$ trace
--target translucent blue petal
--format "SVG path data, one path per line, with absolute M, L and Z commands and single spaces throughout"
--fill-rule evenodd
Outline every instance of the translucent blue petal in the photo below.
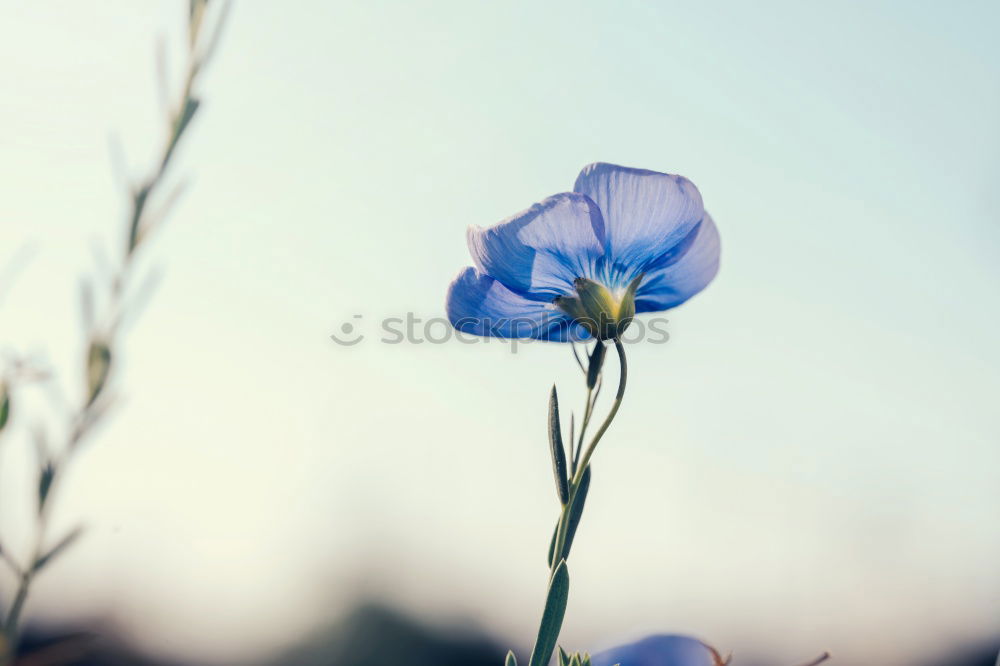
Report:
M 636 312 L 660 311 L 678 306 L 705 288 L 717 274 L 720 261 L 720 237 L 716 226 L 710 215 L 706 213 L 703 220 L 691 232 L 689 236 L 659 257 L 651 261 L 650 265 L 656 267 L 647 272 L 637 292 L 636 299 Z
M 686 636 L 670 635 L 659 635 L 649 637 L 631 644 L 615 648 L 592 657 L 592 666 L 613 666 L 617 664 L 624 666 L 715 666 L 718 662 L 710 649 L 698 640 Z
M 647 270 L 650 263 L 683 240 L 705 215 L 700 193 L 692 182 L 681 176 L 618 166 L 605 163 L 596 163 L 584 167 L 577 178 L 573 191 L 584 194 L 599 206 L 605 223 L 608 257 L 605 280 L 616 286 L 620 283 L 627 283 L 628 277 Z
M 567 316 L 550 303 L 530 299 L 512 291 L 495 279 L 470 266 L 463 270 L 453 282 L 448 291 L 446 308 L 448 317 L 453 326 L 459 331 L 477 335 L 504 338 L 534 339 L 567 342 L 574 340 L 585 340 L 589 337 L 583 328 L 571 322 Z
M 534 300 L 550 302 L 557 296 L 573 292 L 574 278 L 592 275 L 594 265 L 604 252 L 604 223 L 597 205 L 585 196 L 575 193 L 561 193 L 553 196 L 489 228 L 469 227 L 468 242 L 473 259 L 481 271 L 494 277 L 511 290 Z

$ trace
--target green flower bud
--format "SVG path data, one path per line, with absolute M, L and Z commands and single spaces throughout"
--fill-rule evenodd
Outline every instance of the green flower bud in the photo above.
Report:
M 561 296 L 554 299 L 554 304 L 569 315 L 598 340 L 619 339 L 635 316 L 635 295 L 644 275 L 638 275 L 619 296 L 600 283 L 586 278 L 577 278 L 574 282 L 577 294 L 573 296 Z
M 111 361 L 111 351 L 107 344 L 99 340 L 94 340 L 91 344 L 88 352 L 87 365 L 87 376 L 88 404 L 92 404 L 100 394 L 106 383 L 110 371 Z
M 588 389 L 594 389 L 601 372 L 607 349 L 606 345 L 602 342 L 598 341 L 595 346 L 593 351 L 590 356 L 587 372 L 587 385 Z

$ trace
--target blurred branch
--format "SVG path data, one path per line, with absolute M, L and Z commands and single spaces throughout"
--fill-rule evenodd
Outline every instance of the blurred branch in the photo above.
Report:
M 0 557 L 11 569 L 19 581 L 8 611 L 1 618 L 3 644 L 0 648 L 0 666 L 12 665 L 18 649 L 20 620 L 34 577 L 48 564 L 72 546 L 82 534 L 79 527 L 48 546 L 48 523 L 56 487 L 68 462 L 86 436 L 114 404 L 114 397 L 107 389 L 120 356 L 116 343 L 121 323 L 142 298 L 127 299 L 136 252 L 162 224 L 184 188 L 183 183 L 173 187 L 157 210 L 153 211 L 151 205 L 154 194 L 164 186 L 168 169 L 201 104 L 194 91 L 199 77 L 218 42 L 231 3 L 225 2 L 210 35 L 202 35 L 208 0 L 190 0 L 188 15 L 187 68 L 181 92 L 173 104 L 167 107 L 167 135 L 161 150 L 147 174 L 132 184 L 125 233 L 126 243 L 117 268 L 110 270 L 110 280 L 85 279 L 80 286 L 86 349 L 84 361 L 85 393 L 79 407 L 70 410 L 66 440 L 58 451 L 50 451 L 42 431 L 36 432 L 39 454 L 36 521 L 31 554 L 23 566 L 0 547 Z M 30 376 L 15 363 L 0 379 L 1 430 L 7 426 L 12 409 L 11 392 L 15 377 Z M 106 285 L 104 323 L 97 314 L 98 285 Z M 158 69 L 162 95 L 167 96 L 166 76 L 161 47 Z M 146 280 L 138 295 L 147 294 L 150 281 Z M 108 270 L 108 263 L 101 261 L 98 270 Z
M 827 652 L 825 652 L 817 658 L 807 663 L 800 665 L 803 666 L 817 666 L 827 660 L 831 658 L 831 655 Z

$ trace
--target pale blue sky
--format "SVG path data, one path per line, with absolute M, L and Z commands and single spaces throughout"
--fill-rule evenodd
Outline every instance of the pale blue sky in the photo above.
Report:
M 568 348 L 535 344 L 512 356 L 500 344 L 335 347 L 326 336 L 357 313 L 372 333 L 380 316 L 441 316 L 447 283 L 469 261 L 463 235 L 468 224 L 490 224 L 572 184 L 582 165 L 597 160 L 685 174 L 698 185 L 723 237 L 723 271 L 707 292 L 670 315 L 671 343 L 635 348 L 628 400 L 596 460 L 594 493 L 574 556 L 567 640 L 591 649 L 649 630 L 691 631 L 739 654 L 775 653 L 787 663 L 829 647 L 849 663 L 910 664 L 916 656 L 996 634 L 1000 619 L 1000 470 L 998 258 L 1000 67 L 996 3 L 388 3 L 274 3 L 238 1 L 217 60 L 204 83 L 205 105 L 174 174 L 190 176 L 191 190 L 146 260 L 164 273 L 154 300 L 129 337 L 125 405 L 73 473 L 61 521 L 85 516 L 91 535 L 41 584 L 32 610 L 62 616 L 110 612 L 152 647 L 209 651 L 225 660 L 252 653 L 366 592 L 388 595 L 431 617 L 464 616 L 527 644 L 542 601 L 544 552 L 555 511 L 543 429 L 547 388 L 558 379 L 568 405 L 582 399 Z M 118 134 L 134 167 L 145 164 L 158 137 L 153 38 L 165 34 L 176 57 L 183 2 L 65 2 L 0 5 L 0 183 L 0 267 L 26 247 L 27 265 L 0 299 L 0 346 L 47 350 L 71 381 L 77 347 L 74 277 L 93 268 L 91 242 L 115 242 L 123 204 L 108 162 L 108 136 Z M 20 441 L 2 451 L 5 497 L 16 495 Z M 2 530 L 17 539 L 20 515 L 7 503 Z

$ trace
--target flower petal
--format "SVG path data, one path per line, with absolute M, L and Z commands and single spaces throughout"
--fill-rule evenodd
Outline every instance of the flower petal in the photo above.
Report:
M 705 214 L 700 193 L 692 182 L 681 176 L 596 162 L 583 168 L 574 185 L 574 191 L 585 194 L 599 206 L 604 218 L 609 264 L 606 270 L 610 272 L 608 279 L 613 282 L 624 281 L 648 268 L 647 263 L 665 252 L 685 238 Z
M 575 193 L 561 193 L 553 196 L 489 228 L 470 227 L 468 234 L 469 248 L 477 267 L 483 272 L 494 277 L 510 289 L 533 300 L 550 301 L 557 296 L 572 292 L 574 278 L 593 275 L 593 266 L 604 253 L 604 221 L 596 204 L 585 196 Z
M 622 666 L 716 666 L 719 662 L 711 649 L 696 639 L 678 635 L 657 635 L 646 638 L 634 643 L 618 647 L 599 654 L 592 658 L 592 666 L 613 666 L 618 663 Z
M 649 263 L 657 268 L 646 274 L 636 296 L 636 312 L 649 312 L 665 310 L 678 306 L 705 288 L 717 274 L 720 261 L 720 239 L 718 230 L 711 216 L 706 213 L 703 220 L 690 232 L 689 236 L 662 255 Z
M 549 303 L 527 298 L 510 290 L 497 280 L 470 266 L 463 270 L 450 286 L 447 297 L 447 315 L 453 326 L 459 331 L 477 335 L 503 338 L 534 339 L 567 342 L 573 340 L 585 340 L 590 338 L 583 328 L 573 323 L 567 315 Z

